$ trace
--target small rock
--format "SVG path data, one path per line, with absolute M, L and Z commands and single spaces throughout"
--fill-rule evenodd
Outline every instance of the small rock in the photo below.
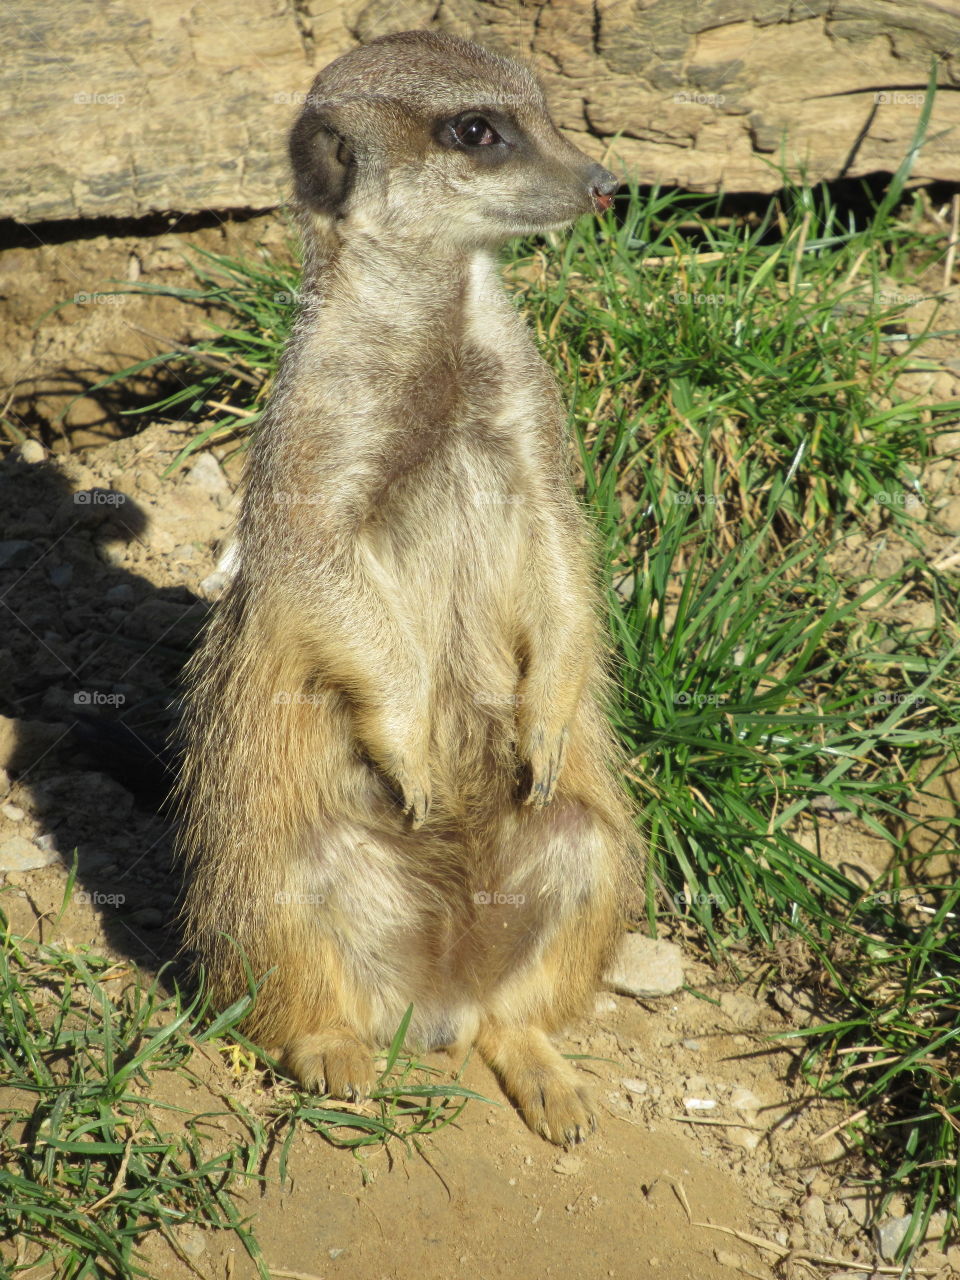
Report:
M 49 580 L 54 587 L 61 588 L 65 588 L 71 583 L 73 576 L 73 567 L 70 563 L 52 566 L 48 571 L 48 576 Z
M 0 569 L 19 569 L 29 567 L 35 560 L 39 554 L 39 550 L 34 543 L 23 540 L 0 541 Z
M 21 836 L 13 836 L 0 844 L 0 871 L 26 871 L 44 867 L 59 861 L 56 851 L 41 849 L 34 843 Z
M 190 1224 L 183 1224 L 174 1229 L 179 1243 L 183 1250 L 190 1258 L 198 1259 L 206 1250 L 206 1245 L 204 1234 L 197 1226 Z
M 10 821 L 17 823 L 21 822 L 25 816 L 25 811 L 19 806 L 13 803 L 6 803 L 0 807 L 0 813 Z
M 693 1039 L 684 1039 L 681 1042 L 683 1048 L 693 1052 L 700 1052 L 702 1046 L 699 1040 Z
M 203 579 L 199 585 L 201 591 L 207 595 L 215 595 L 222 591 L 226 586 L 229 580 L 227 575 L 219 571 L 216 571 Z
M 220 465 L 210 452 L 206 452 L 199 455 L 186 477 L 186 482 L 195 485 L 211 494 L 225 492 L 229 492 L 230 487 Z
M 717 1262 L 721 1265 L 742 1273 L 744 1266 L 743 1260 L 740 1256 L 723 1249 L 715 1249 L 714 1254 Z
M 626 935 L 622 942 L 619 954 L 605 977 L 606 984 L 620 993 L 642 998 L 670 995 L 682 987 L 684 980 L 681 951 L 675 944 L 634 933 Z
M 760 1109 L 762 1104 L 759 1098 L 750 1090 L 744 1087 L 735 1087 L 732 1092 L 730 1101 L 733 1108 L 738 1112 L 745 1115 L 755 1115 Z
M 684 1108 L 689 1111 L 706 1111 L 714 1109 L 717 1105 L 716 1100 L 688 1096 L 683 1099 Z
M 848 1213 L 844 1204 L 837 1202 L 833 1202 L 826 1205 L 826 1216 L 829 1226 L 835 1230 L 844 1224 L 848 1219 Z
M 572 1175 L 580 1172 L 583 1165 L 583 1159 L 568 1152 L 566 1152 L 559 1156 L 559 1157 L 551 1169 L 556 1173 L 564 1175 Z
M 54 833 L 46 833 L 35 838 L 34 842 L 38 849 L 46 852 L 55 851 L 56 841 L 56 837 Z
M 123 604 L 132 603 L 135 598 L 135 592 L 132 586 L 128 583 L 120 583 L 113 586 L 106 591 L 104 595 L 105 602 L 112 604 Z
M 763 1136 L 762 1132 L 737 1125 L 726 1128 L 725 1132 L 728 1143 L 747 1151 L 754 1151 L 758 1146 Z
M 935 519 L 939 526 L 948 533 L 960 533 L 960 497 L 952 498 L 936 511 Z
M 641 1096 L 648 1092 L 648 1085 L 645 1081 L 635 1078 L 623 1078 L 620 1083 L 628 1093 L 637 1096 Z
M 95 550 L 98 557 L 103 563 L 109 566 L 118 566 L 124 563 L 128 555 L 128 547 L 126 542 L 113 538 L 96 541 Z
M 164 917 L 162 912 L 156 908 L 152 907 L 144 907 L 133 912 L 130 919 L 136 924 L 144 928 L 151 929 L 159 928 L 164 922 Z
M 21 462 L 28 464 L 36 464 L 44 461 L 46 457 L 46 451 L 38 441 L 32 439 L 28 439 L 21 442 L 13 452 L 14 457 Z
M 803 1202 L 801 1206 L 801 1218 L 808 1231 L 815 1232 L 822 1232 L 827 1230 L 826 1208 L 824 1201 L 818 1195 L 810 1195 Z
M 888 1261 L 894 1260 L 898 1249 L 905 1238 L 911 1221 L 909 1215 L 888 1219 L 878 1225 L 875 1230 L 875 1236 L 878 1250 L 882 1258 Z

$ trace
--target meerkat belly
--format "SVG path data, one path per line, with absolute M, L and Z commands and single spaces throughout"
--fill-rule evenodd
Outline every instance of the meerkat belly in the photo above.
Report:
M 498 461 L 464 450 L 454 466 L 438 466 L 438 475 L 396 506 L 390 524 L 391 560 L 398 587 L 407 605 L 414 634 L 428 665 L 431 694 L 430 714 L 435 738 L 458 740 L 477 731 L 476 721 L 488 722 L 499 715 L 511 720 L 519 678 L 517 622 L 522 606 L 526 516 L 521 488 Z

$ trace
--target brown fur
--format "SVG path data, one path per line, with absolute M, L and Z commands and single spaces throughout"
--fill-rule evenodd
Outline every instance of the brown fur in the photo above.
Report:
M 514 234 L 557 226 L 592 208 L 614 181 L 556 133 L 536 83 L 524 68 L 453 37 L 406 32 L 348 54 L 320 73 L 290 141 L 308 260 L 301 313 L 250 459 L 239 527 L 237 573 L 190 668 L 181 784 L 182 846 L 190 867 L 184 930 L 222 1004 L 247 990 L 239 944 L 258 978 L 270 970 L 246 1027 L 310 1087 L 361 1097 L 374 1083 L 372 1047 L 388 1040 L 411 1002 L 413 1038 L 425 1047 L 477 1045 L 533 1128 L 557 1142 L 576 1141 L 594 1122 L 580 1078 L 547 1039 L 587 1005 L 620 932 L 622 883 L 634 831 L 612 770 L 617 756 L 600 707 L 604 681 L 592 546 L 566 474 L 565 414 L 553 379 L 499 282 L 490 250 Z M 485 155 L 435 141 L 443 119 L 468 109 L 498 113 L 514 145 Z

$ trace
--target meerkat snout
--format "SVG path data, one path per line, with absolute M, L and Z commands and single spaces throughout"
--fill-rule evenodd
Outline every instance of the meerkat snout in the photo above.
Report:
M 383 37 L 332 62 L 315 80 L 289 140 L 299 202 L 317 214 L 339 220 L 362 217 L 367 230 L 457 245 L 501 243 L 512 237 L 562 228 L 582 214 L 608 209 L 619 182 L 612 173 L 583 154 L 560 134 L 551 118 L 540 86 L 526 67 L 462 40 L 423 31 Z

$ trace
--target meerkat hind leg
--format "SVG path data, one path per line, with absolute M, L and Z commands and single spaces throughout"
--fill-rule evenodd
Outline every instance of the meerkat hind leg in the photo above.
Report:
M 582 1084 L 577 1072 L 562 1056 L 541 1028 L 504 1025 L 491 1019 L 483 1019 L 476 1042 L 479 1052 L 500 1080 L 505 1093 L 518 1108 L 529 1127 L 541 1136 L 558 1145 L 573 1145 L 581 1142 L 596 1129 L 596 1120 L 589 1090 Z

